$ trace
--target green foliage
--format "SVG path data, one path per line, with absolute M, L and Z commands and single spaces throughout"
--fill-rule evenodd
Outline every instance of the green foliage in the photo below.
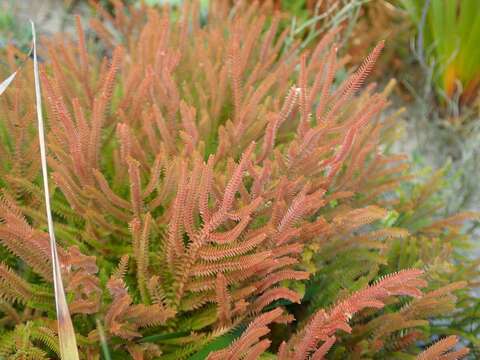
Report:
M 480 33 L 480 3 L 475 0 L 456 0 L 436 1 L 402 0 L 403 6 L 407 9 L 418 29 L 422 41 L 419 45 L 423 47 L 419 50 L 426 54 L 427 58 L 434 68 L 436 76 L 436 81 L 439 93 L 449 99 L 453 99 L 460 94 L 463 104 L 471 104 L 477 99 L 480 82 L 480 50 L 477 44 Z M 422 19 L 425 12 L 425 21 Z
M 4 2 L 0 5 L 0 47 L 3 47 L 12 42 L 17 46 L 24 51 L 27 51 L 30 47 L 30 29 L 28 23 L 24 23 L 17 20 L 13 12 L 14 6 L 14 1 L 9 0 Z
M 308 306 L 309 314 L 327 306 L 340 296 L 347 289 L 360 289 L 377 277 L 386 274 L 406 268 L 426 268 L 432 289 L 458 282 L 470 283 L 472 288 L 476 287 L 478 260 L 476 256 L 478 249 L 461 230 L 464 219 L 469 217 L 478 219 L 478 215 L 473 213 L 458 214 L 445 218 L 446 201 L 439 195 L 447 181 L 446 174 L 449 169 L 445 168 L 433 174 L 428 171 L 417 172 L 413 180 L 405 181 L 395 190 L 397 200 L 392 203 L 390 198 L 391 209 L 386 217 L 375 224 L 374 229 L 404 229 L 405 233 L 397 238 L 393 237 L 388 240 L 388 246 L 373 252 L 374 247 L 358 247 L 358 241 L 342 251 L 336 250 L 345 239 L 340 242 L 332 242 L 313 256 L 316 270 L 313 278 L 309 281 L 304 301 Z M 460 334 L 473 350 L 479 346 L 480 324 L 476 315 L 479 301 L 477 292 L 467 288 L 456 292 L 457 300 L 455 310 L 438 304 L 439 308 L 423 309 L 423 319 L 429 319 L 441 316 L 442 320 L 427 322 L 422 325 L 423 330 L 428 337 L 437 338 L 453 334 Z M 393 345 L 408 333 L 403 333 L 403 329 L 386 335 L 381 341 L 392 345 L 381 350 L 364 348 L 367 344 L 353 345 L 362 338 L 348 337 L 345 341 L 350 346 L 360 346 L 371 359 L 395 358 L 400 355 Z M 407 306 L 408 302 L 402 301 L 388 306 L 383 315 L 394 314 Z M 351 358 L 347 348 L 337 348 L 333 358 Z M 368 324 L 372 319 L 357 319 L 358 322 Z M 410 306 L 415 306 L 415 299 Z M 374 331 L 370 336 L 376 336 Z M 398 318 L 398 322 L 404 321 Z M 363 325 L 368 329 L 369 325 Z

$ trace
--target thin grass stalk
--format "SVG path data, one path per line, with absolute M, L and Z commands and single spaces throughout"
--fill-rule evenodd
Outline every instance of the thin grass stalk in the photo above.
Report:
M 111 360 L 111 357 L 106 338 L 104 329 L 99 319 L 96 319 L 97 330 L 98 330 L 102 352 L 105 360 Z

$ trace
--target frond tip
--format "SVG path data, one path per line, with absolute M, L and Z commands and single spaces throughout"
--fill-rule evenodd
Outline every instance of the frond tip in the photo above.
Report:
M 315 314 L 309 323 L 296 337 L 292 338 L 288 345 L 288 349 L 283 349 L 284 357 L 279 360 L 291 359 L 300 360 L 306 359 L 313 352 L 326 353 L 333 344 L 335 337 L 335 333 L 340 330 L 350 333 L 352 329 L 349 322 L 353 315 L 367 308 L 374 308 L 379 309 L 385 306 L 386 300 L 391 296 L 406 295 L 416 297 L 422 295 L 420 288 L 424 287 L 428 284 L 422 279 L 418 278 L 424 273 L 420 270 L 411 269 L 401 271 L 384 277 L 372 285 L 367 287 L 352 294 L 328 311 L 322 309 Z M 324 343 L 319 348 L 318 343 Z
M 464 358 L 465 356 L 469 354 L 469 349 L 464 347 L 457 350 L 454 349 L 458 347 L 458 336 L 453 335 L 440 340 L 421 353 L 417 356 L 416 360 L 456 360 Z

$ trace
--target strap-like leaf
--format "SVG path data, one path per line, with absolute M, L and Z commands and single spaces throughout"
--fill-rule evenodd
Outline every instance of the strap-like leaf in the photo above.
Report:
M 50 239 L 55 297 L 58 326 L 58 332 L 60 347 L 61 358 L 64 360 L 75 360 L 79 359 L 75 335 L 67 303 L 63 285 L 54 232 L 49 190 L 46 154 L 46 149 L 41 95 L 36 47 L 36 35 L 34 23 L 31 21 L 32 34 L 33 40 L 33 51 L 34 73 L 35 85 L 36 105 L 38 125 L 40 150 L 43 181 L 48 228 Z

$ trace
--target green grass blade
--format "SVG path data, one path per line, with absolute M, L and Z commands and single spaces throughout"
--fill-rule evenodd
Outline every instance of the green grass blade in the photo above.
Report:
M 111 360 L 111 357 L 108 345 L 103 327 L 99 319 L 96 319 L 97 329 L 99 334 L 102 351 L 105 360 Z

